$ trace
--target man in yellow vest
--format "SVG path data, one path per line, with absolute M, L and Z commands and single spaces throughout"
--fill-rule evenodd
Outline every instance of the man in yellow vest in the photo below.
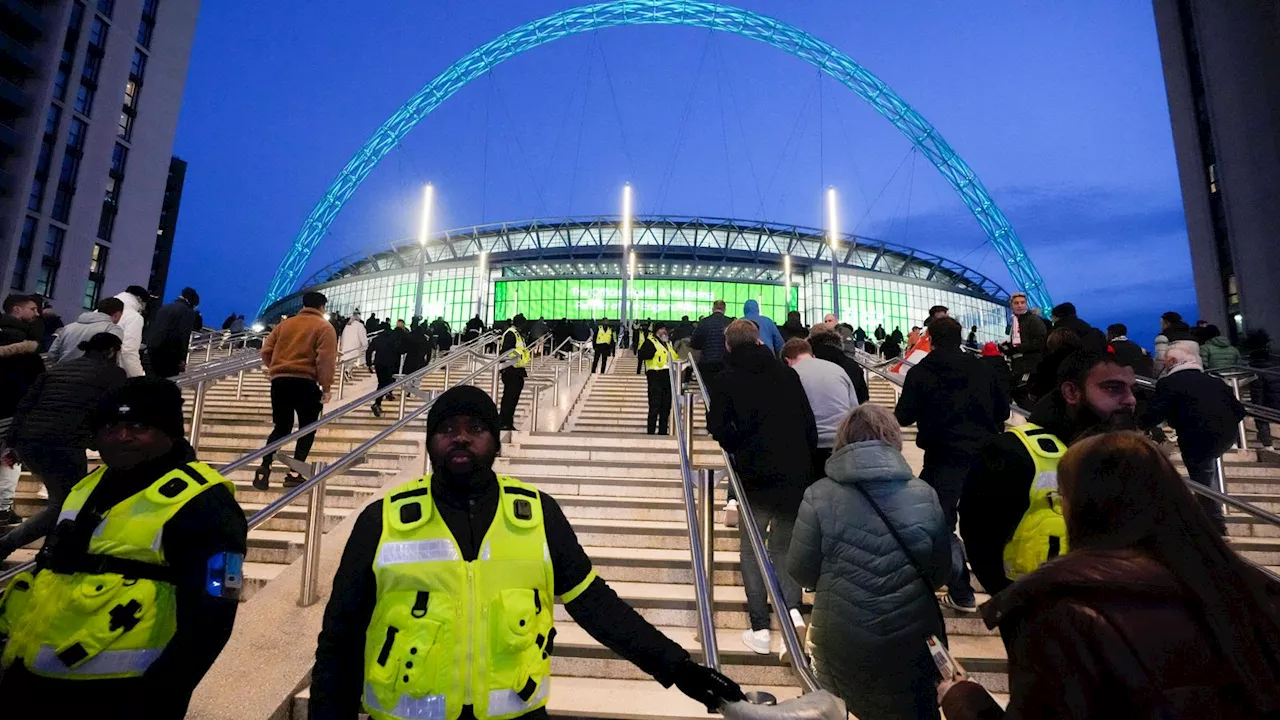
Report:
M 0 598 L 1 694 L 5 717 L 172 719 L 184 718 L 191 693 L 229 639 L 237 610 L 247 530 L 244 512 L 235 502 L 232 483 L 196 458 L 183 436 L 182 394 L 169 380 L 139 377 L 131 380 L 105 397 L 92 422 L 103 464 L 76 485 L 63 503 L 58 525 L 37 556 L 37 570 L 15 576 Z
M 591 373 L 598 372 L 602 374 L 606 372 L 606 366 L 610 355 L 612 355 L 615 341 L 615 333 L 607 318 L 602 317 L 597 324 L 594 340 L 594 356 Z
M 668 342 L 668 331 L 665 323 L 659 322 L 654 325 L 653 333 L 647 334 L 638 349 L 638 358 L 644 365 L 647 384 L 648 413 L 647 422 L 647 434 L 667 435 L 672 404 L 669 368 L 674 352 Z
M 673 685 L 711 709 L 743 697 L 736 683 L 692 661 L 688 653 L 649 624 L 598 577 L 557 502 L 531 485 L 492 472 L 500 445 L 497 409 L 485 392 L 472 386 L 459 386 L 442 393 L 427 415 L 427 442 L 433 473 L 396 488 L 364 509 L 356 520 L 335 578 L 318 645 L 309 707 L 312 720 L 353 720 L 362 709 L 375 720 L 452 720 L 482 718 L 546 717 L 555 636 L 553 603 L 558 596 L 571 617 L 597 640 L 667 686 Z
M 523 314 L 518 314 L 513 317 L 510 326 L 503 332 L 499 353 L 506 353 L 513 350 L 519 354 L 514 365 L 504 368 L 500 373 L 503 386 L 501 402 L 500 423 L 501 430 L 514 430 L 515 415 L 523 389 L 531 356 L 526 344 L 525 334 L 528 330 L 528 324 Z
M 1018 577 L 1068 549 L 1057 491 L 1057 463 L 1068 444 L 1091 432 L 1136 428 L 1133 369 L 1111 354 L 1082 351 L 1065 358 L 1058 371 L 1058 389 L 1035 406 L 1028 423 L 997 436 L 982 450 L 966 485 L 959 512 L 959 528 L 973 573 L 988 593 L 996 595 Z

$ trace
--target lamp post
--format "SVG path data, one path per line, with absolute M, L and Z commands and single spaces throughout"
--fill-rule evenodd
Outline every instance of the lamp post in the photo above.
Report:
M 418 239 L 419 243 L 419 261 L 416 287 L 414 316 L 421 317 L 422 313 L 422 300 L 424 285 L 426 258 L 425 248 L 430 228 L 431 212 L 433 197 L 433 187 L 431 183 L 427 183 L 423 190 L 423 204 L 421 214 Z
M 620 225 L 622 237 L 622 259 L 625 264 L 630 247 L 632 230 L 632 191 L 629 182 L 624 185 L 622 196 L 622 212 Z M 626 265 L 622 265 L 621 270 L 620 326 L 622 332 L 627 334 L 630 320 L 627 310 L 628 292 L 628 274 Z
M 791 289 L 792 285 L 791 270 L 791 259 L 789 254 L 784 254 L 783 258 L 784 270 L 784 291 L 785 295 L 784 302 L 788 314 L 792 310 L 791 303 Z
M 478 264 L 476 294 L 476 314 L 484 320 L 488 293 L 488 251 L 482 251 L 479 255 Z
M 831 253 L 832 273 L 832 311 L 838 321 L 840 317 L 840 309 L 838 289 L 838 264 L 837 260 L 838 240 L 837 207 L 837 196 L 834 186 L 829 186 L 826 193 L 826 204 L 829 248 Z
M 636 253 L 634 250 L 629 253 L 629 285 L 632 292 L 635 293 L 635 279 L 637 263 L 637 258 Z M 634 318 L 636 313 L 634 308 L 635 302 L 633 298 L 630 304 L 631 306 L 629 315 Z

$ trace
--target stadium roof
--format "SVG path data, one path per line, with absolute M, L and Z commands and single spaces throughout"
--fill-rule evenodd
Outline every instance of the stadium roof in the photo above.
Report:
M 617 215 L 504 222 L 458 228 L 435 233 L 421 249 L 416 239 L 406 239 L 348 255 L 318 270 L 303 283 L 304 288 L 358 276 L 398 269 L 417 268 L 422 251 L 428 264 L 454 262 L 488 252 L 490 266 L 511 265 L 526 268 L 539 264 L 609 260 L 616 264 L 621 260 L 620 219 Z M 812 266 L 820 270 L 830 266 L 831 254 L 824 231 L 818 228 L 718 218 L 671 216 L 634 216 L 632 247 L 642 262 L 760 265 L 762 279 L 779 269 L 782 255 L 790 254 L 794 272 Z M 951 290 L 999 302 L 1007 301 L 1008 295 L 998 283 L 968 267 L 933 254 L 848 233 L 842 237 L 837 258 L 841 267 L 937 284 Z M 536 274 L 525 269 L 519 275 Z

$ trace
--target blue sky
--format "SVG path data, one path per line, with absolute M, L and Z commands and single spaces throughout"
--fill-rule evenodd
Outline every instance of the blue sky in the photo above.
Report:
M 840 190 L 847 229 L 928 250 L 971 266 L 1012 290 L 1008 273 L 972 216 L 932 165 L 894 127 L 851 92 L 796 58 L 754 41 L 687 27 L 614 28 L 560 40 L 512 59 L 466 87 L 417 126 L 360 187 L 313 256 L 311 269 L 363 248 L 414 234 L 418 190 L 425 181 L 436 183 L 439 227 L 547 216 L 615 214 L 622 182 L 635 185 L 637 212 L 734 217 L 821 226 L 822 188 L 834 183 Z M 739 5 L 789 22 L 834 44 L 885 81 L 932 123 L 975 170 L 1017 230 L 1057 302 L 1072 300 L 1093 325 L 1127 322 L 1135 339 L 1149 345 L 1160 312 L 1173 308 L 1195 317 L 1190 265 L 1152 10 L 1146 1 L 1085 0 L 1065 3 L 826 0 L 740 0 Z M 208 319 L 253 312 L 304 218 L 351 155 L 400 104 L 461 55 L 519 24 L 574 4 L 536 0 L 380 0 L 376 2 L 203 3 L 175 150 L 189 165 L 169 287 L 198 287 Z

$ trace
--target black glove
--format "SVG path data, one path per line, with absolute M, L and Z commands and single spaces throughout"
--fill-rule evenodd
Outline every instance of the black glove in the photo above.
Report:
M 678 689 L 687 696 L 705 705 L 709 712 L 717 712 L 724 703 L 745 700 L 745 696 L 738 684 L 717 671 L 688 660 L 676 668 L 674 675 L 674 682 Z

